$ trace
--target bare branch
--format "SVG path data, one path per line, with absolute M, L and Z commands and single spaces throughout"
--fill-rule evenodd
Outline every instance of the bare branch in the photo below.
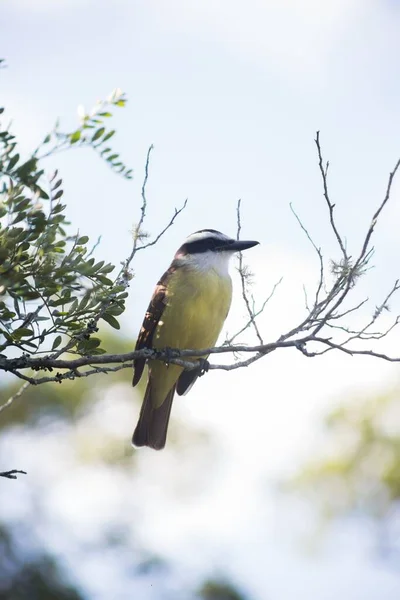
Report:
M 315 338 L 315 342 L 320 342 L 329 347 L 320 352 L 315 352 L 313 356 L 319 356 L 323 354 L 332 349 L 339 350 L 343 352 L 352 356 L 359 355 L 368 356 L 381 359 L 390 362 L 400 362 L 400 357 L 391 357 L 388 355 L 383 353 L 379 353 L 372 350 L 351 349 L 344 346 L 340 344 L 336 344 L 329 339 L 325 338 Z
M 317 130 L 315 142 L 317 147 L 319 163 L 319 167 L 323 183 L 324 197 L 328 206 L 330 219 L 330 223 L 336 238 L 341 250 L 345 262 L 348 262 L 349 258 L 344 244 L 341 236 L 338 231 L 334 218 L 334 211 L 335 205 L 331 202 L 328 190 L 327 176 L 328 174 L 329 162 L 324 166 L 321 148 L 320 143 L 320 132 Z
M 141 213 L 140 219 L 138 223 L 135 228 L 134 235 L 134 241 L 132 253 L 132 258 L 136 252 L 137 244 L 138 240 L 143 237 L 142 228 L 143 223 L 146 215 L 147 202 L 146 193 L 146 188 L 148 180 L 149 173 L 150 157 L 154 147 L 152 144 L 148 149 L 146 158 L 145 167 L 145 173 L 143 181 L 141 190 L 142 204 L 140 209 Z
M 17 399 L 22 395 L 29 386 L 30 382 L 26 381 L 19 389 L 15 394 L 8 398 L 8 400 L 0 406 L 0 412 L 7 408 Z
M 382 202 L 374 214 L 372 218 L 371 223 L 366 236 L 358 259 L 357 260 L 356 264 L 360 262 L 366 255 L 368 251 L 369 243 L 378 219 L 383 209 L 389 200 L 393 181 L 396 174 L 400 166 L 400 158 L 395 165 L 392 171 L 389 176 L 386 193 Z
M 400 159 L 390 174 L 384 198 L 375 212 L 356 259 L 352 259 L 337 227 L 334 216 L 334 205 L 329 197 L 327 177 L 329 163 L 324 164 L 318 131 L 316 137 L 319 166 L 323 184 L 323 193 L 329 212 L 330 224 L 342 255 L 340 261 L 331 261 L 331 273 L 333 282 L 328 289 L 325 280 L 325 267 L 323 254 L 291 205 L 291 209 L 298 223 L 316 252 L 319 260 L 319 276 L 313 303 L 307 307 L 307 314 L 299 323 L 270 343 L 265 343 L 255 320 L 263 311 L 282 280 L 276 283 L 267 299 L 256 310 L 255 301 L 248 289 L 250 274 L 240 254 L 238 267 L 242 288 L 242 297 L 246 307 L 248 318 L 244 326 L 221 347 L 201 349 L 144 349 L 120 355 L 101 354 L 62 360 L 61 355 L 72 349 L 77 340 L 71 336 L 63 348 L 46 356 L 32 356 L 26 353 L 16 358 L 10 358 L 0 355 L 0 370 L 8 371 L 25 382 L 18 392 L 0 407 L 0 411 L 8 406 L 23 393 L 29 384 L 36 385 L 84 377 L 99 373 L 106 374 L 130 367 L 133 359 L 159 360 L 167 364 L 175 364 L 189 370 L 195 369 L 201 371 L 201 363 L 198 359 L 206 355 L 230 353 L 237 359 L 233 364 L 211 364 L 209 368 L 228 371 L 249 366 L 272 352 L 285 348 L 293 348 L 309 359 L 333 350 L 339 350 L 351 356 L 360 355 L 369 356 L 392 362 L 400 362 L 400 357 L 379 353 L 372 349 L 351 348 L 352 342 L 382 339 L 400 323 L 400 315 L 395 318 L 393 323 L 382 332 L 376 330 L 376 321 L 388 307 L 388 302 L 400 288 L 400 280 L 397 280 L 362 328 L 358 330 L 346 323 L 346 318 L 355 313 L 367 303 L 367 298 L 348 308 L 345 303 L 360 276 L 368 270 L 373 253 L 370 243 L 375 227 L 383 209 L 389 200 L 394 178 L 400 167 Z M 152 241 L 138 245 L 138 240 L 145 238 L 142 229 L 146 214 L 147 201 L 146 194 L 152 145 L 147 154 L 142 192 L 142 201 L 140 219 L 135 231 L 133 247 L 130 255 L 123 264 L 115 282 L 128 286 L 130 265 L 137 251 L 145 249 L 155 244 L 173 224 L 175 219 L 186 206 L 187 200 L 180 209 L 176 209 L 169 223 Z M 237 337 L 251 327 L 255 331 L 259 344 L 251 346 L 232 344 Z M 109 298 L 86 330 L 78 335 L 90 336 L 98 321 L 110 305 L 113 299 Z M 237 205 L 237 239 L 241 232 L 240 199 Z M 38 378 L 38 371 L 49 372 Z M 324 334 L 329 328 L 331 336 Z M 252 355 L 244 358 L 243 354 Z
M 177 209 L 177 208 L 174 209 L 174 213 L 172 217 L 168 223 L 164 228 L 152 241 L 145 244 L 137 248 L 136 251 L 143 250 L 151 246 L 155 245 L 166 232 L 174 223 L 177 217 L 182 211 L 186 208 L 188 200 L 186 198 L 181 207 Z
M 138 241 L 144 239 L 148 236 L 141 230 L 145 219 L 146 214 L 147 202 L 146 189 L 148 181 L 151 154 L 155 146 L 151 145 L 148 149 L 145 166 L 145 173 L 141 190 L 142 204 L 140 209 L 141 213 L 139 221 L 134 230 L 134 239 L 133 246 L 130 256 L 123 262 L 123 271 L 127 272 L 134 257 L 137 252 L 145 249 L 156 244 L 160 239 L 173 224 L 179 215 L 186 207 L 188 201 L 186 198 L 181 208 L 174 208 L 174 213 L 170 220 L 160 233 L 151 241 L 138 246 Z
M 271 299 L 275 295 L 276 290 L 283 280 L 283 277 L 281 277 L 278 282 L 275 283 L 268 297 L 265 299 L 260 308 L 256 312 L 252 308 L 254 318 L 258 317 L 264 310 L 266 306 Z M 240 335 L 250 327 L 252 320 L 250 319 L 242 328 L 231 337 L 227 339 L 224 343 L 224 345 L 232 345 L 233 341 Z
M 60 359 L 54 359 L 50 357 L 32 357 L 26 356 L 13 359 L 0 358 L 0 369 L 11 372 L 19 378 L 34 385 L 50 382 L 61 382 L 66 379 L 73 379 L 81 377 L 86 377 L 95 373 L 101 373 L 105 374 L 125 368 L 131 368 L 132 360 L 139 358 L 144 358 L 148 360 L 157 360 L 170 364 L 176 364 L 188 370 L 199 369 L 201 364 L 195 359 L 205 355 L 225 353 L 251 353 L 255 356 L 229 365 L 215 364 L 208 365 L 210 369 L 231 370 L 248 366 L 268 354 L 282 348 L 295 348 L 308 357 L 314 357 L 322 354 L 332 349 L 339 349 L 351 355 L 358 354 L 372 356 L 393 362 L 400 362 L 400 357 L 393 357 L 370 350 L 363 350 L 351 349 L 342 343 L 336 343 L 330 338 L 316 336 L 312 333 L 296 339 L 284 340 L 280 339 L 271 343 L 252 346 L 238 345 L 201 349 L 173 349 L 167 348 L 162 350 L 144 349 L 120 355 L 112 355 L 104 354 L 96 356 L 85 356 L 70 360 Z M 41 370 L 67 370 L 63 373 L 58 371 L 54 376 L 38 378 L 25 375 L 21 371 L 26 369 Z M 321 345 L 323 350 L 309 351 L 307 346 L 312 343 Z M 89 370 L 78 370 L 90 366 Z
M 101 242 L 102 236 L 100 235 L 95 243 L 92 247 L 91 249 L 86 256 L 87 258 L 91 257 L 96 249 L 100 244 Z
M 247 268 L 243 262 L 243 253 L 239 251 L 238 256 L 238 271 L 241 279 L 242 297 L 246 307 L 249 317 L 249 325 L 252 325 L 260 344 L 263 344 L 263 339 L 258 328 L 257 324 L 255 319 L 256 317 L 253 310 L 250 305 L 250 303 L 247 292 L 247 287 L 249 283 L 250 274 Z M 241 215 L 240 211 L 241 203 L 241 199 L 239 199 L 237 203 L 237 241 L 240 237 L 241 227 Z M 259 314 L 264 310 L 263 309 L 257 313 Z
M 0 476 L 3 477 L 10 479 L 17 479 L 17 474 L 27 474 L 27 472 L 20 470 L 13 469 L 13 470 L 6 471 L 4 472 L 0 472 Z
M 317 288 L 315 295 L 314 308 L 308 312 L 313 312 L 318 304 L 319 300 L 319 296 L 324 283 L 324 264 L 321 249 L 317 247 L 312 238 L 293 207 L 292 203 L 289 204 L 291 212 L 292 212 L 301 228 L 317 253 L 319 262 L 320 271 L 319 276 L 319 280 Z M 307 295 L 305 288 L 304 290 L 306 300 L 306 304 L 307 310 L 309 310 L 308 306 Z

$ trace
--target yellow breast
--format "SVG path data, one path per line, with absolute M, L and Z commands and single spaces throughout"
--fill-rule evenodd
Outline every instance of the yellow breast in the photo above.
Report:
M 167 288 L 167 305 L 157 326 L 153 340 L 154 347 L 159 348 L 167 347 L 199 349 L 214 346 L 222 328 L 230 307 L 232 295 L 232 286 L 230 276 L 223 277 L 212 269 L 206 272 L 193 269 L 182 269 L 177 270 L 170 278 Z
M 153 339 L 153 347 L 160 348 L 202 349 L 215 346 L 230 307 L 232 294 L 232 285 L 229 275 L 223 277 L 211 269 L 205 272 L 192 269 L 180 268 L 172 274 L 167 285 L 167 304 L 156 328 Z M 149 367 L 152 389 L 152 401 L 155 407 L 160 406 L 182 372 L 182 367 L 173 364 L 167 365 L 160 361 L 152 361 Z

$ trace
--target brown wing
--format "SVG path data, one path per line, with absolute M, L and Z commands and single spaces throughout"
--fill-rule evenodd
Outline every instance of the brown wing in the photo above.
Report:
M 151 348 L 154 332 L 164 310 L 166 305 L 166 293 L 168 280 L 177 267 L 172 264 L 167 271 L 163 274 L 156 287 L 149 305 L 136 343 L 135 350 L 139 350 L 145 348 Z M 140 358 L 133 361 L 134 374 L 132 384 L 134 387 L 140 381 L 146 361 L 146 359 Z

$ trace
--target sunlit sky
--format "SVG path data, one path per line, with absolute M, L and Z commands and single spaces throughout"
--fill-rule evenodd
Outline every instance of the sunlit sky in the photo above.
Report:
M 195 229 L 214 228 L 234 236 L 236 228 L 236 201 L 242 199 L 242 236 L 262 242 L 246 256 L 256 276 L 255 295 L 262 300 L 281 276 L 285 279 L 260 322 L 267 342 L 295 324 L 304 312 L 303 283 L 311 288 L 318 276 L 318 260 L 288 208 L 291 201 L 326 257 L 338 258 L 322 195 L 314 141 L 315 132 L 320 129 L 324 155 L 330 160 L 330 188 L 340 226 L 352 255 L 356 252 L 373 213 L 384 194 L 389 172 L 400 155 L 400 35 L 400 4 L 389 0 L 263 0 L 135 0 L 93 1 L 15 0 L 3 3 L 0 23 L 1 49 L 9 67 L 1 72 L 1 99 L 26 152 L 35 147 L 59 117 L 67 129 L 77 124 L 77 105 L 88 107 L 120 86 L 130 99 L 126 108 L 116 111 L 114 147 L 134 170 L 134 182 L 122 181 L 88 149 L 63 154 L 48 162 L 48 170 L 57 165 L 65 182 L 65 197 L 72 226 L 95 240 L 102 235 L 98 256 L 118 264 L 129 254 L 132 227 L 139 217 L 141 184 L 147 148 L 152 142 L 155 147 L 150 170 L 146 230 L 155 235 L 165 226 L 174 210 L 188 197 L 187 208 L 158 244 L 138 258 L 122 334 L 134 340 L 154 284 L 183 239 Z M 399 598 L 400 580 L 372 563 L 363 543 L 354 543 L 344 559 L 332 558 L 333 549 L 320 567 L 282 549 L 264 551 L 251 515 L 261 501 L 254 491 L 263 479 L 292 471 L 318 442 L 317 425 L 330 406 L 348 394 L 365 394 L 396 380 L 397 374 L 392 365 L 330 354 L 322 360 L 308 360 L 292 351 L 281 351 L 246 370 L 230 373 L 214 372 L 198 382 L 188 398 L 176 400 L 173 412 L 181 419 L 199 423 L 218 433 L 230 459 L 224 470 L 225 494 L 232 498 L 229 512 L 220 488 L 187 508 L 168 506 L 177 534 L 172 536 L 178 554 L 190 547 L 190 540 L 201 532 L 204 558 L 213 546 L 212 535 L 218 533 L 222 555 L 233 541 L 231 523 L 236 523 L 244 547 L 259 558 L 253 561 L 230 548 L 230 570 L 261 599 L 265 598 L 265 562 L 275 565 L 268 574 L 270 600 L 289 600 L 302 588 L 308 600 Z M 398 182 L 376 232 L 374 268 L 361 284 L 360 294 L 372 297 L 362 316 L 368 317 L 398 276 L 400 189 Z M 146 534 L 151 542 L 151 523 L 157 532 L 166 517 L 154 500 L 150 504 Z M 231 333 L 238 329 L 245 314 L 237 294 L 227 328 Z M 159 453 L 151 459 L 155 475 L 169 459 Z M 129 441 L 136 414 L 135 405 L 122 433 Z M 165 530 L 166 552 L 174 552 L 172 541 Z M 273 531 L 274 515 L 271 507 L 267 530 Z M 284 578 L 284 565 L 289 565 L 293 577 Z M 396 336 L 387 345 L 388 350 L 396 347 Z

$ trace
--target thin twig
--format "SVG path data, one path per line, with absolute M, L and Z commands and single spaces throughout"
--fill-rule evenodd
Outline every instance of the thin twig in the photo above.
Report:
M 249 275 L 246 267 L 243 262 L 243 256 L 242 252 L 238 252 L 238 271 L 241 279 L 242 297 L 246 307 L 249 317 L 249 321 L 253 327 L 260 344 L 263 344 L 263 339 L 257 325 L 255 318 L 256 316 L 250 305 L 250 302 L 247 293 L 247 286 L 249 279 Z M 241 203 L 241 199 L 239 199 L 237 203 L 237 241 L 240 237 L 241 227 L 241 215 L 240 211 Z
M 151 154 L 154 148 L 153 143 L 148 149 L 146 158 L 145 167 L 145 173 L 143 181 L 141 190 L 142 204 L 140 209 L 141 213 L 140 220 L 135 228 L 134 237 L 134 241 L 132 253 L 132 256 L 134 256 L 137 247 L 137 243 L 140 238 L 141 234 L 141 230 L 146 214 L 147 203 L 146 190 L 149 175 L 149 171 L 150 161 Z
M 13 470 L 6 471 L 4 472 L 0 472 L 0 476 L 3 477 L 10 479 L 17 479 L 17 474 L 27 474 L 27 472 L 20 470 L 13 469 Z
M 27 388 L 31 385 L 30 382 L 26 381 L 19 389 L 16 393 L 9 397 L 7 401 L 0 406 L 0 412 L 7 408 L 17 399 L 24 393 Z
M 380 215 L 383 209 L 389 200 L 392 186 L 393 180 L 400 166 L 400 158 L 395 165 L 393 171 L 389 175 L 389 177 L 385 196 L 382 202 L 374 214 L 372 218 L 371 223 L 364 241 L 359 258 L 357 262 L 361 261 L 364 256 L 366 255 L 371 237 L 374 231 L 375 226 Z
M 326 163 L 324 168 L 322 153 L 320 143 L 320 132 L 317 130 L 315 142 L 317 147 L 318 155 L 319 167 L 323 183 L 323 194 L 329 209 L 330 222 L 331 226 L 341 250 L 345 262 L 348 262 L 349 258 L 344 244 L 340 234 L 339 234 L 334 218 L 334 211 L 335 205 L 331 202 L 328 190 L 327 178 L 329 166 L 329 162 Z
M 319 277 L 319 281 L 315 295 L 314 307 L 310 311 L 307 305 L 307 294 L 305 288 L 304 291 L 306 298 L 306 306 L 310 313 L 314 311 L 319 302 L 319 296 L 324 283 L 324 264 L 321 249 L 317 247 L 308 231 L 302 222 L 300 218 L 294 208 L 292 204 L 293 203 L 289 203 L 290 209 L 297 221 L 301 228 L 312 245 L 318 256 L 320 270 Z
M 267 304 L 271 299 L 274 295 L 276 290 L 283 280 L 283 277 L 281 277 L 278 282 L 275 283 L 268 297 L 264 301 L 259 309 L 255 311 L 252 307 L 252 312 L 255 318 L 259 316 L 264 310 Z M 252 323 L 252 321 L 250 318 L 243 327 L 230 338 L 226 339 L 223 345 L 232 345 L 233 341 L 240 335 L 250 327 Z
M 156 244 L 165 233 L 174 223 L 177 217 L 187 206 L 188 199 L 185 200 L 181 207 L 177 209 L 177 208 L 174 209 L 174 213 L 172 217 L 168 223 L 164 228 L 152 241 L 145 244 L 141 246 L 136 249 L 137 252 L 143 250 Z

